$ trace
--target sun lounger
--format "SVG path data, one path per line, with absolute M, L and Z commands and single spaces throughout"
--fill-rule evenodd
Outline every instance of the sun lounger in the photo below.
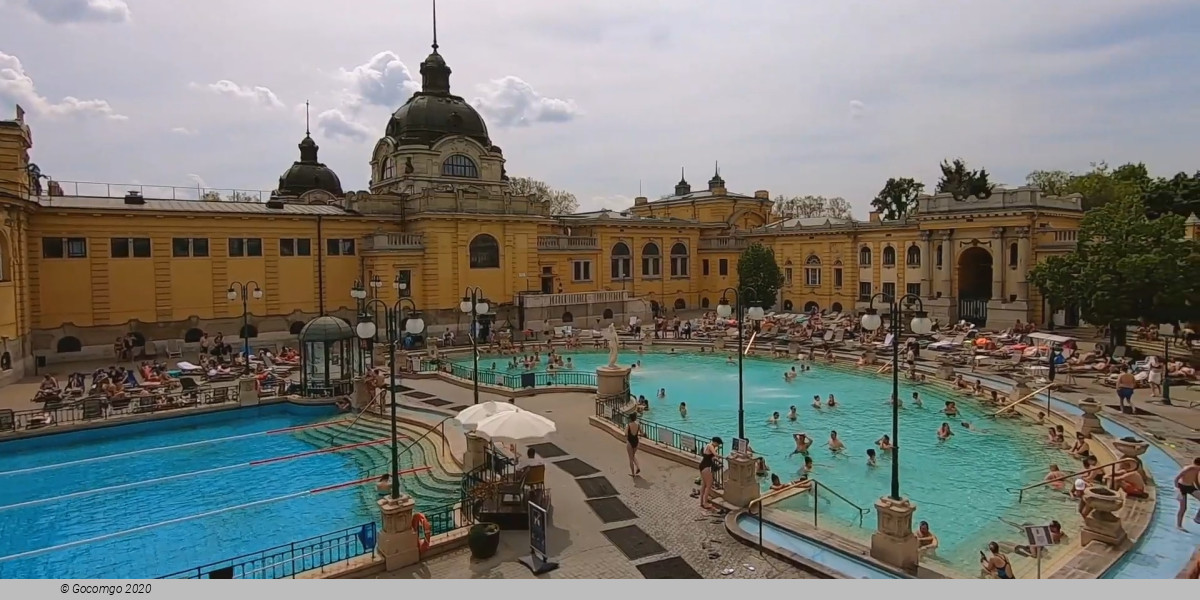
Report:
M 203 368 L 187 361 L 180 361 L 175 365 L 179 370 L 186 374 L 198 374 L 203 373 Z

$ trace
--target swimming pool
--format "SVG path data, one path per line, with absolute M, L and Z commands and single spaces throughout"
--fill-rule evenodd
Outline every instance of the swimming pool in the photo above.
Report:
M 323 444 L 312 442 L 311 432 L 345 427 L 346 421 L 324 427 L 302 428 L 334 419 L 333 408 L 279 404 L 46 436 L 0 443 L 0 578 L 134 578 L 155 577 L 376 520 L 372 486 L 355 485 L 314 494 L 309 491 L 362 479 L 364 454 L 349 452 L 311 453 Z M 338 439 L 338 446 L 355 441 Z
M 927 520 L 940 539 L 939 555 L 931 558 L 961 572 L 976 572 L 978 551 L 990 540 L 1011 541 L 1022 539 L 1022 532 L 1003 521 L 1044 523 L 1057 518 L 1068 531 L 1077 531 L 1079 520 L 1074 504 L 1064 494 L 1045 489 L 1027 495 L 1023 503 L 1010 490 L 1041 480 L 1053 462 L 1069 470 L 1079 463 L 1060 449 L 1044 445 L 1044 431 L 1018 419 L 985 419 L 986 409 L 932 384 L 913 385 L 902 381 L 900 435 L 904 450 L 900 471 L 901 493 L 919 505 L 916 520 Z M 783 373 L 792 363 L 747 357 L 744 362 L 745 429 L 753 447 L 785 482 L 797 477 L 803 457 L 790 455 L 794 449 L 792 434 L 803 430 L 813 436 L 814 477 L 861 507 L 871 509 L 876 500 L 890 491 L 890 459 L 881 454 L 877 467 L 867 467 L 865 454 L 883 434 L 891 434 L 891 377 L 816 362 L 792 384 L 784 382 Z M 632 392 L 647 397 L 652 408 L 645 419 L 705 437 L 719 435 L 729 442 L 737 433 L 737 366 L 727 364 L 725 355 L 654 351 L 641 355 L 622 353 L 621 364 L 643 361 L 631 374 Z M 874 530 L 874 515 L 867 515 L 862 528 L 858 527 L 858 511 L 836 499 L 820 503 L 821 527 L 830 527 L 865 544 Z M 607 363 L 607 353 L 568 353 L 576 370 L 589 371 Z M 773 504 L 771 508 L 795 511 L 801 519 L 812 513 L 812 503 L 805 494 Z M 836 456 L 823 446 L 835 429 L 848 450 Z M 939 412 L 947 399 L 959 399 L 960 417 L 951 420 Z M 833 393 L 841 406 L 816 410 L 810 406 L 816 393 L 825 401 Z M 937 427 L 948 420 L 956 434 L 946 443 L 937 441 Z M 798 406 L 799 419 L 792 423 L 785 418 L 790 405 Z M 923 398 L 924 408 L 913 407 L 910 396 L 916 390 Z M 778 425 L 767 425 L 767 418 L 777 410 L 783 417 Z M 958 422 L 966 421 L 981 429 L 977 432 L 966 431 Z M 679 402 L 687 402 L 687 418 L 680 416 Z M 658 389 L 666 388 L 666 399 L 656 399 Z M 770 480 L 761 479 L 764 491 Z

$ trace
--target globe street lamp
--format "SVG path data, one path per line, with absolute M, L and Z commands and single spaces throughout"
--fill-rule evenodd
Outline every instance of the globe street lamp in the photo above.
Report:
M 900 314 L 903 309 L 902 303 L 915 304 L 917 308 L 910 324 L 911 331 L 918 335 L 927 335 L 932 329 L 932 323 L 927 314 L 923 309 L 923 303 L 917 295 L 906 294 L 898 298 L 882 293 L 878 293 L 870 298 L 870 304 L 861 318 L 861 326 L 868 331 L 878 330 L 882 325 L 882 320 L 874 307 L 875 298 L 880 298 L 889 304 L 892 339 L 892 442 L 891 499 L 900 501 L 899 486 L 899 457 L 898 422 L 900 401 L 899 396 L 899 341 L 902 331 Z
M 743 329 L 746 320 L 756 323 L 764 319 L 764 311 L 755 301 L 747 310 L 744 305 L 742 296 L 737 289 L 731 288 L 722 289 L 722 295 L 716 311 L 721 318 L 727 319 L 734 313 L 726 293 L 731 293 L 737 304 L 737 313 L 738 333 L 737 337 L 738 351 L 738 435 L 739 439 L 745 439 L 744 420 L 744 408 Z M 749 291 L 744 291 L 745 295 L 753 296 Z
M 357 312 L 360 322 L 363 318 L 364 308 L 364 301 L 367 296 L 367 292 L 361 280 L 355 280 L 351 288 L 350 294 L 356 301 Z M 365 365 L 364 356 L 363 343 L 360 342 L 357 350 L 358 362 L 360 369 Z
M 399 473 L 396 389 L 399 385 L 395 359 L 399 324 L 404 315 L 405 305 L 408 304 L 408 317 L 405 323 L 405 332 L 413 336 L 420 335 L 424 330 L 425 324 L 411 299 L 405 298 L 398 299 L 391 307 L 376 297 L 365 302 L 364 307 L 382 307 L 389 346 L 389 378 L 388 385 L 390 398 L 391 434 L 391 498 L 398 498 L 400 494 Z M 370 314 L 364 310 L 356 327 L 356 335 L 362 340 L 373 340 L 377 332 L 377 327 Z M 394 322 L 397 327 L 390 326 Z
M 231 301 L 237 300 L 240 294 L 242 302 L 242 314 L 243 326 L 241 332 L 241 336 L 243 339 L 243 357 L 246 362 L 247 368 L 249 367 L 250 350 L 248 324 L 248 300 L 251 295 L 257 300 L 263 298 L 263 291 L 257 282 L 252 280 L 245 283 L 235 281 L 230 283 L 227 293 L 227 298 Z
M 471 327 L 469 335 L 471 340 L 473 353 L 473 369 L 472 373 L 473 385 L 474 404 L 479 404 L 478 356 L 477 329 L 480 314 L 486 314 L 490 308 L 488 301 L 484 299 L 482 290 L 477 287 L 468 287 L 464 292 L 464 296 L 460 304 L 460 310 L 464 313 L 471 315 Z

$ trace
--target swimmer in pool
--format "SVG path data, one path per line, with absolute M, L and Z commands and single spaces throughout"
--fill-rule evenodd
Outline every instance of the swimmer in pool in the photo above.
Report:
M 726 364 L 729 365 L 735 365 L 737 364 L 732 354 L 728 355 L 727 354 L 727 359 Z
M 822 409 L 822 404 L 821 399 L 819 395 L 815 395 L 813 399 L 812 406 L 815 409 Z
M 687 419 L 687 407 L 685 402 L 681 402 L 679 406 L 679 411 L 681 418 Z
M 897 408 L 903 408 L 903 401 L 899 399 L 897 395 L 892 395 L 890 400 L 886 403 L 890 405 L 894 403 L 897 405 Z
M 778 412 L 773 412 L 771 416 L 767 419 L 767 424 L 772 425 L 777 425 L 779 420 L 780 416 Z
M 878 440 L 875 443 L 881 451 L 889 452 L 892 450 L 893 446 L 889 436 L 885 434 Z
M 796 406 L 792 405 L 789 410 L 787 417 L 789 421 L 796 421 L 798 418 L 798 412 Z
M 951 417 L 958 417 L 958 409 L 955 402 L 951 401 L 946 401 L 944 409 L 942 411 L 946 416 Z
M 919 408 L 923 408 L 923 403 L 921 398 L 918 392 L 912 392 L 912 402 L 915 407 Z
M 376 490 L 379 495 L 389 495 L 391 490 L 391 478 L 390 474 L 384 474 L 377 481 L 376 486 Z
M 960 424 L 964 429 L 973 433 L 986 433 L 987 430 L 983 430 L 976 427 L 972 424 L 963 420 Z
M 830 394 L 827 401 L 827 406 L 831 408 L 835 407 L 838 405 L 834 395 Z
M 876 453 L 874 449 L 866 449 L 867 459 L 867 467 L 873 467 L 877 466 Z
M 831 450 L 836 453 L 845 450 L 845 445 L 839 438 L 836 430 L 833 431 L 831 431 L 830 439 L 827 445 Z
M 795 445 L 795 449 L 792 454 L 807 454 L 812 443 L 812 439 L 808 437 L 806 433 L 801 432 L 793 435 Z
M 790 382 L 794 381 L 798 374 L 794 366 L 788 371 L 784 371 L 784 382 Z
M 943 422 L 938 431 L 937 434 L 939 441 L 945 441 L 954 435 L 948 423 L 947 422 Z
M 660 388 L 656 396 L 660 399 L 665 399 L 667 395 L 666 392 L 665 388 Z
M 807 475 L 811 473 L 814 469 L 814 465 L 813 461 L 811 457 L 806 455 L 804 459 L 804 462 L 800 472 L 803 475 Z

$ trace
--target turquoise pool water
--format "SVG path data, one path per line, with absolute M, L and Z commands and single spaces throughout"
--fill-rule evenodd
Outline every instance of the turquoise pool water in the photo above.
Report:
M 990 541 L 1017 541 L 1024 537 L 1018 529 L 1001 521 L 1046 523 L 1056 518 L 1071 532 L 1079 522 L 1074 504 L 1063 494 L 1045 489 L 1027 495 L 1022 504 L 1015 493 L 1006 491 L 1042 480 L 1051 462 L 1069 470 L 1079 463 L 1061 450 L 1044 445 L 1044 430 L 1019 419 L 992 420 L 984 416 L 988 409 L 933 385 L 912 385 L 902 381 L 900 439 L 904 449 L 900 471 L 901 493 L 918 504 L 917 520 L 928 520 L 941 542 L 936 560 L 962 572 L 977 572 L 977 553 Z M 872 508 L 875 501 L 889 492 L 891 459 L 881 452 L 877 467 L 867 467 L 866 452 L 882 435 L 891 433 L 891 377 L 816 362 L 792 384 L 783 381 L 783 372 L 793 363 L 746 357 L 744 367 L 745 430 L 752 446 L 785 482 L 798 477 L 803 456 L 794 455 L 793 433 L 804 431 L 815 439 L 810 455 L 816 464 L 812 476 L 861 507 Z M 725 355 L 655 352 L 643 354 L 622 353 L 620 361 L 624 366 L 641 359 L 643 367 L 632 370 L 632 393 L 647 396 L 652 408 L 645 419 L 706 437 L 721 435 L 728 445 L 737 432 L 737 366 L 727 364 Z M 822 526 L 836 525 L 839 531 L 866 543 L 875 526 L 873 508 L 859 529 L 856 508 L 830 497 L 818 506 Z M 569 353 L 577 370 L 590 371 L 607 362 L 607 353 Z M 773 505 L 811 519 L 812 505 L 808 496 L 798 496 Z M 952 420 L 939 412 L 946 399 L 957 399 L 961 416 Z M 824 446 L 835 429 L 847 450 L 836 456 Z M 816 393 L 825 401 L 833 393 L 841 406 L 817 410 L 810 406 Z M 948 442 L 938 442 L 937 427 L 948 420 L 955 434 Z M 797 405 L 800 417 L 795 423 L 785 419 L 790 405 Z M 767 425 L 767 418 L 776 410 L 783 416 L 778 425 Z M 911 393 L 920 392 L 925 408 L 911 405 Z M 689 415 L 681 417 L 677 405 L 686 401 Z M 966 420 L 981 431 L 966 431 L 959 423 Z M 656 399 L 658 388 L 666 388 L 666 400 Z M 481 368 L 489 368 L 493 360 L 481 360 Z M 770 480 L 761 479 L 764 491 Z
M 377 517 L 361 485 L 312 495 L 304 491 L 360 479 L 363 468 L 350 452 L 334 452 L 251 466 L 245 463 L 315 450 L 295 432 L 267 434 L 273 430 L 315 423 L 333 416 L 330 408 L 271 405 L 0 443 L 0 578 L 139 578 L 160 576 L 371 521 Z M 244 505 L 291 495 L 296 497 L 239 508 Z
M 752 515 L 744 514 L 737 519 L 737 526 L 747 533 L 757 536 L 761 532 L 764 542 L 781 547 L 818 564 L 826 566 L 849 578 L 862 579 L 903 579 L 900 575 L 887 571 L 860 559 L 805 538 L 773 524 L 766 520 L 760 525 L 759 520 Z

